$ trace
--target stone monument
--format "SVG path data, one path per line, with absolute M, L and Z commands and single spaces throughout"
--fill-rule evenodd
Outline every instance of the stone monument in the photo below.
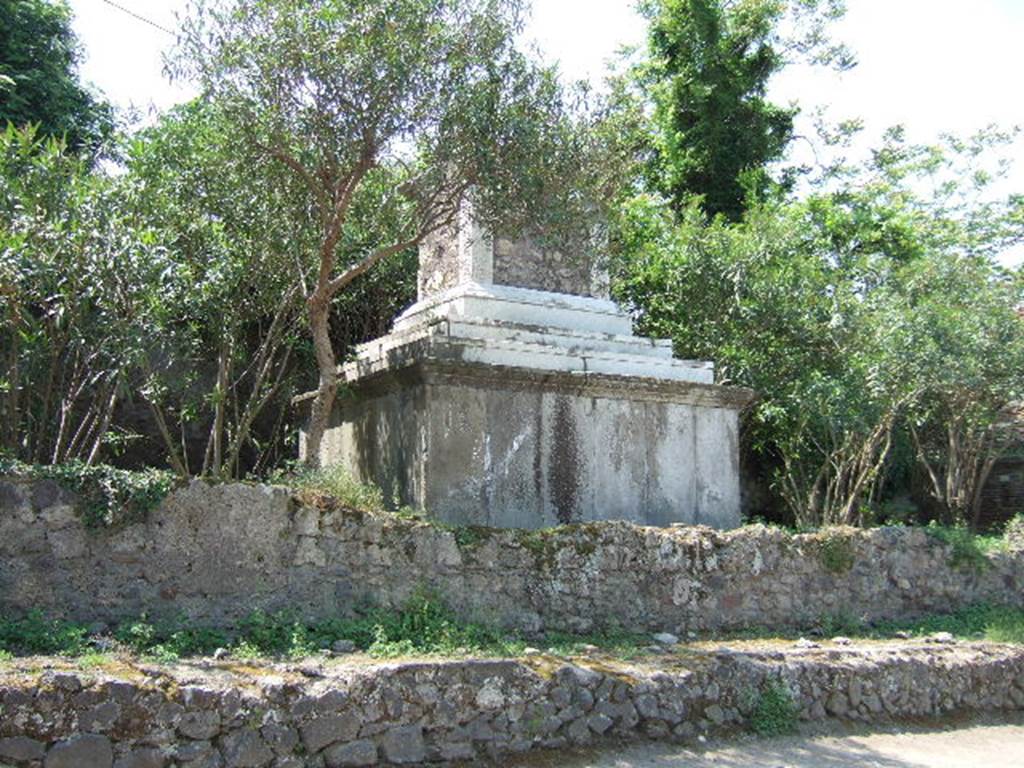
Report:
M 353 359 L 342 367 L 343 384 L 322 445 L 321 463 L 345 465 L 357 478 L 378 484 L 395 505 L 411 505 L 446 523 L 535 528 L 580 521 L 624 520 L 653 525 L 687 523 L 726 528 L 739 525 L 738 411 L 749 401 L 750 391 L 714 385 L 711 363 L 673 359 L 670 341 L 634 337 L 631 317 L 608 298 L 607 281 L 588 259 L 546 254 L 531 241 L 491 238 L 464 212 L 455 226 L 421 245 L 417 301 L 396 319 L 392 333 L 357 348 Z

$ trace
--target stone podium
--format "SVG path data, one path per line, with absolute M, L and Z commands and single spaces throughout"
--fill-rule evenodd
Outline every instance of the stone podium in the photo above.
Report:
M 341 464 L 361 480 L 376 483 L 395 506 L 410 505 L 448 524 L 535 528 L 580 521 L 624 520 L 653 525 L 687 523 L 726 528 L 740 524 L 738 412 L 749 399 L 749 391 L 714 385 L 712 364 L 672 358 L 671 342 L 633 336 L 631 317 L 607 298 L 607 282 L 588 260 L 547 255 L 529 241 L 491 238 L 463 214 L 456 226 L 421 246 L 417 301 L 396 319 L 391 334 L 360 346 L 340 371 L 344 380 L 322 446 L 322 465 Z

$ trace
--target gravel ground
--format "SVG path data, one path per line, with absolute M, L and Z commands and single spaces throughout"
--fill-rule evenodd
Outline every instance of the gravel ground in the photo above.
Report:
M 901 726 L 887 729 L 808 731 L 799 735 L 767 739 L 745 738 L 727 742 L 709 743 L 697 749 L 659 743 L 637 743 L 590 752 L 564 752 L 541 755 L 506 764 L 527 768 L 952 768 L 1024 768 L 1024 716 L 1016 716 L 972 720 L 937 728 Z

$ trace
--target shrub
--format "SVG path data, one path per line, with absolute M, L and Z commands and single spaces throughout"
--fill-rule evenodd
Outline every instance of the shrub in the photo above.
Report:
M 749 722 L 750 728 L 756 733 L 763 736 L 771 736 L 789 733 L 795 730 L 797 714 L 797 710 L 789 691 L 782 682 L 776 681 L 767 681 L 757 698 Z
M 86 526 L 93 528 L 115 526 L 141 519 L 158 506 L 174 487 L 177 481 L 172 473 L 156 469 L 136 470 L 124 470 L 105 465 L 91 465 L 80 462 L 52 465 L 30 465 L 8 458 L 0 457 L 0 474 L 31 479 L 52 479 L 77 496 L 79 509 Z
M 828 528 L 821 531 L 818 543 L 818 553 L 823 566 L 832 573 L 840 574 L 849 571 L 853 566 L 855 560 L 853 544 L 850 535 L 838 529 Z
M 961 570 L 969 570 L 980 572 L 989 566 L 987 553 L 1003 547 L 1003 540 L 997 537 L 978 536 L 963 525 L 952 527 L 939 525 L 932 523 L 926 529 L 929 534 L 950 547 L 950 554 L 948 562 L 950 567 Z
M 22 619 L 0 619 L 0 651 L 19 654 L 78 655 L 85 652 L 88 648 L 87 629 L 83 626 L 59 620 L 47 620 L 41 611 L 35 610 Z

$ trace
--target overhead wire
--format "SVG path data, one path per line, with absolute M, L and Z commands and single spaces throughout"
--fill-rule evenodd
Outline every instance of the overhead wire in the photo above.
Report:
M 140 21 L 165 33 L 177 37 L 176 33 L 157 23 L 145 17 L 130 9 L 110 0 L 103 0 L 104 3 L 117 9 Z

